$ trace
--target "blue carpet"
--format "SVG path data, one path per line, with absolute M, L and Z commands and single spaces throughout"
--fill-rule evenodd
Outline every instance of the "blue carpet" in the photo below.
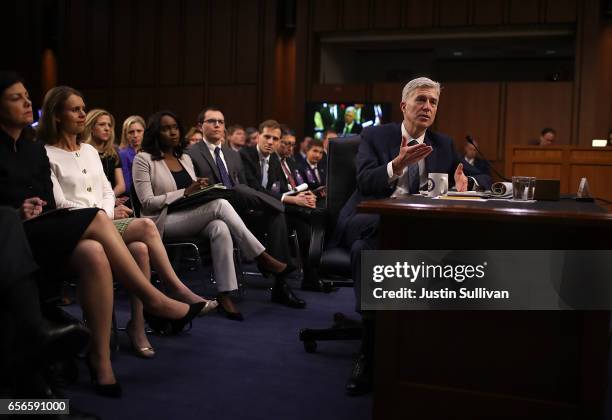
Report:
M 242 323 L 228 320 L 216 313 L 195 320 L 192 330 L 173 337 L 149 336 L 157 352 L 153 360 L 140 359 L 131 353 L 126 333 L 119 333 L 120 350 L 114 354 L 113 366 L 124 392 L 123 399 L 115 400 L 97 396 L 93 391 L 85 367 L 81 363 L 79 380 L 67 392 L 72 404 L 97 414 L 104 419 L 187 419 L 235 420 L 306 419 L 310 420 L 339 419 L 371 419 L 372 396 L 349 397 L 344 394 L 344 385 L 352 367 L 353 359 L 359 347 L 359 341 L 321 342 L 315 354 L 307 354 L 298 338 L 298 331 L 303 327 L 321 328 L 330 327 L 333 313 L 338 311 L 353 316 L 354 296 L 352 289 L 344 288 L 330 294 L 298 291 L 296 281 L 291 282 L 300 296 L 307 301 L 307 308 L 301 311 L 270 303 L 268 289 L 272 283 L 259 277 L 248 277 L 243 300 L 237 303 L 246 320 Z M 207 277 L 201 272 L 181 274 L 189 288 L 205 296 L 214 296 L 214 289 L 200 280 Z M 129 319 L 129 308 L 126 296 L 119 291 L 116 295 L 116 314 L 120 327 Z M 73 305 L 67 310 L 80 316 L 78 305 Z

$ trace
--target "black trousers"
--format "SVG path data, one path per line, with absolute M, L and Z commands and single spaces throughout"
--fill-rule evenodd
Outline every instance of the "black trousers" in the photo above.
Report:
M 2 239 L 0 243 L 0 294 L 15 281 L 37 270 L 38 268 L 32 256 L 32 253 L 20 219 L 15 209 L 7 207 L 0 207 L 0 232 L 2 232 Z
M 40 309 L 39 295 L 34 274 L 38 269 L 31 252 L 23 227 L 22 222 L 13 208 L 0 207 L 0 230 L 3 234 L 0 250 L 0 371 L 0 394 L 8 395 L 9 390 L 15 387 L 13 380 L 23 373 L 18 371 L 38 349 L 36 345 L 37 335 L 43 321 Z

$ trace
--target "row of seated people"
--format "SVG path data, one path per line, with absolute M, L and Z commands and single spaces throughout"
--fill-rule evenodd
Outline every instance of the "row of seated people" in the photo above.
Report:
M 279 124 L 281 135 L 279 140 L 273 141 L 272 148 L 278 159 L 285 162 L 280 168 L 285 174 L 286 182 L 294 188 L 298 185 L 306 184 L 310 190 L 318 190 L 320 196 L 324 196 L 324 187 L 326 183 L 326 157 L 328 136 L 333 137 L 337 136 L 333 130 L 326 130 L 324 140 L 314 139 L 306 136 L 301 143 L 297 146 L 295 132 L 284 124 Z M 131 169 L 134 156 L 140 150 L 145 126 L 141 116 L 130 116 L 124 121 L 121 143 L 111 164 L 106 163 L 104 168 L 116 194 L 120 195 L 130 190 L 132 183 Z M 236 124 L 225 129 L 224 134 L 221 138 L 220 145 L 226 145 L 234 151 L 239 152 L 244 149 L 263 149 L 266 143 L 263 139 L 262 126 L 254 132 L 255 136 L 252 143 L 246 144 L 246 133 L 242 125 Z M 104 148 L 113 143 L 114 117 L 105 110 L 93 110 L 88 113 L 88 118 L 96 112 L 97 116 L 105 115 L 104 119 L 109 125 L 108 129 L 109 135 L 102 131 L 98 140 L 94 144 L 101 154 L 101 159 L 108 159 L 108 152 L 103 156 Z M 196 126 L 191 127 L 185 136 L 188 148 L 205 141 L 203 122 L 199 122 Z M 223 128 L 225 120 L 218 124 Z M 122 171 L 123 179 L 119 171 L 120 167 Z M 279 185 L 274 185 L 274 189 L 278 189 Z M 213 110 L 221 112 L 219 108 Z M 97 123 L 92 121 L 92 126 Z
M 178 119 L 170 113 L 161 112 L 152 116 L 144 136 L 143 151 L 134 157 L 134 184 L 147 218 L 134 219 L 127 217 L 131 212 L 121 202 L 117 203 L 96 148 L 84 141 L 95 142 L 97 128 L 86 131 L 87 117 L 83 95 L 70 87 L 56 87 L 47 93 L 35 139 L 29 138 L 29 127 L 33 120 L 31 102 L 23 81 L 13 72 L 1 72 L 0 80 L 0 205 L 11 207 L 20 216 L 33 259 L 40 269 L 39 288 L 54 290 L 66 276 L 78 277 L 78 296 L 92 337 L 86 359 L 96 391 L 104 396 L 121 397 L 121 387 L 113 372 L 109 350 L 113 305 L 113 277 L 120 281 L 131 296 L 132 313 L 127 331 L 137 352 L 145 358 L 154 354 L 144 331 L 144 318 L 155 329 L 178 333 L 198 315 L 206 314 L 218 304 L 195 294 L 181 282 L 171 266 L 160 235 L 199 234 L 211 240 L 215 274 L 219 284 L 235 288 L 235 269 L 226 262 L 232 257 L 233 239 L 247 258 L 257 261 L 260 271 L 274 277 L 273 300 L 294 307 L 304 307 L 305 303 L 295 296 L 284 280 L 288 270 L 286 254 L 277 259 L 269 253 L 247 228 L 232 206 L 222 200 L 213 200 L 191 209 L 168 214 L 167 204 L 201 188 L 206 182 L 198 178 L 187 154 L 182 153 L 184 142 Z M 150 282 L 152 265 L 166 286 L 169 296 L 156 289 Z M 223 302 L 226 290 L 220 289 L 220 300 L 235 319 L 239 318 L 230 301 Z M 287 250 L 286 239 L 279 236 L 277 248 Z M 9 349 L 1 355 L 4 362 L 17 352 Z M 101 114 L 89 121 L 99 122 Z M 109 125 L 102 117 L 103 126 Z M 148 174 L 143 170 L 148 164 Z

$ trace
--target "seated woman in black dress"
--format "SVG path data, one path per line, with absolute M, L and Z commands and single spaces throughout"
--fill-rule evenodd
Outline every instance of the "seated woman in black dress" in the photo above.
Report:
M 27 139 L 24 129 L 32 123 L 32 109 L 28 94 L 21 80 L 13 74 L 1 73 L 0 81 L 0 205 L 6 205 L 17 209 L 25 221 L 24 228 L 35 260 L 45 274 L 45 278 L 61 278 L 67 268 L 79 276 L 78 296 L 92 334 L 91 344 L 87 359 L 96 389 L 102 395 L 117 397 L 121 396 L 121 388 L 115 378 L 110 359 L 110 340 L 113 300 L 112 278 L 114 273 L 127 289 L 141 299 L 146 309 L 151 313 L 169 320 L 174 331 L 180 330 L 202 310 L 204 303 L 189 305 L 169 298 L 153 287 L 140 270 L 110 219 L 99 209 L 62 210 L 46 214 L 42 213 L 55 207 L 48 159 L 42 144 Z M 64 110 L 70 113 L 84 116 L 83 110 Z

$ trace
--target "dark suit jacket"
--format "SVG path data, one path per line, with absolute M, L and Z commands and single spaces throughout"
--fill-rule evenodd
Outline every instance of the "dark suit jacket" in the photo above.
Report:
M 281 202 L 270 197 L 266 194 L 262 194 L 260 188 L 251 189 L 247 179 L 240 154 L 226 145 L 222 145 L 222 151 L 227 167 L 228 173 L 234 183 L 236 189 L 245 200 L 241 203 L 241 207 L 243 206 L 255 208 L 259 208 L 259 202 L 263 202 L 268 207 L 280 212 L 284 212 L 284 207 Z M 195 170 L 197 176 L 208 178 L 210 183 L 222 183 L 216 163 L 213 159 L 205 142 L 201 141 L 188 147 L 186 151 L 193 161 Z M 255 148 L 242 148 L 241 150 L 253 149 L 256 152 Z
M 356 213 L 356 207 L 360 202 L 365 200 L 386 198 L 392 195 L 398 181 L 388 184 L 387 164 L 398 155 L 401 143 L 401 124 L 393 123 L 380 126 L 370 127 L 363 131 L 356 162 L 357 178 L 357 189 L 349 199 L 340 213 L 333 243 L 340 241 L 348 222 Z M 454 172 L 457 166 L 462 160 L 456 152 L 452 139 L 446 135 L 438 134 L 428 130 L 425 136 L 424 142 L 432 147 L 434 151 L 425 159 L 426 173 L 447 173 L 449 177 L 449 188 L 454 184 Z M 491 183 L 490 176 L 480 174 L 476 168 L 464 162 L 464 173 L 475 178 L 480 185 L 490 189 Z
M 256 147 L 251 148 L 241 148 L 240 153 L 245 171 L 246 180 L 248 185 L 252 188 L 262 192 L 266 192 L 271 195 L 280 200 L 283 192 L 288 192 L 286 179 L 282 170 L 278 156 L 274 152 L 270 156 L 268 170 L 268 182 L 265 188 L 261 185 L 262 177 L 261 166 L 258 152 Z
M 326 168 L 322 164 L 321 160 L 317 166 L 321 182 L 318 181 L 314 172 L 311 168 L 307 161 L 305 161 L 299 165 L 299 170 L 303 179 L 309 186 L 309 188 L 314 190 L 320 186 L 326 185 Z
M 362 127 L 360 123 L 355 122 L 351 128 L 351 132 L 346 135 L 353 134 L 358 134 L 362 132 Z M 344 135 L 345 123 L 343 120 L 336 125 L 336 132 L 338 136 L 342 136 Z
M 306 182 L 301 173 L 299 169 L 301 165 L 291 156 L 285 159 L 289 170 L 293 177 L 297 186 L 305 182 Z M 279 181 L 280 188 L 280 192 L 284 193 L 289 191 L 291 186 L 282 169 L 280 166 L 280 183 Z M 280 157 L 279 159 L 279 166 L 280 164 Z
M 481 174 L 490 175 L 490 165 L 488 161 L 476 158 L 475 157 L 473 166 L 478 170 Z M 466 166 L 467 162 L 464 157 L 463 162 Z
M 208 178 L 210 183 L 222 183 L 221 178 L 216 164 L 205 142 L 201 141 L 189 146 L 186 150 L 187 154 L 192 158 L 197 176 Z M 228 173 L 234 184 L 245 184 L 246 182 L 242 161 L 238 153 L 225 144 L 221 148 L 227 167 Z

